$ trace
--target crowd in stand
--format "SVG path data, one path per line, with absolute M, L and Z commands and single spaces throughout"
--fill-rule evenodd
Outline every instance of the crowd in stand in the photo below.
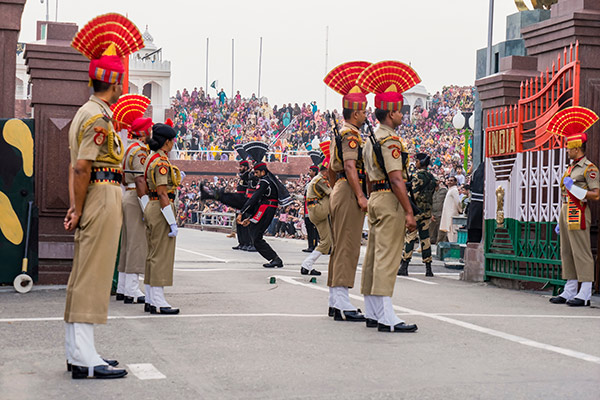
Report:
M 325 114 L 317 108 L 316 102 L 300 106 L 296 104 L 271 107 L 265 99 L 259 99 L 253 94 L 248 98 L 242 98 L 238 90 L 235 96 L 229 98 L 222 89 L 214 97 L 195 87 L 191 93 L 186 89 L 178 91 L 172 102 L 175 127 L 178 132 L 176 147 L 180 159 L 207 160 L 236 160 L 235 144 L 256 140 L 272 144 L 273 152 L 269 154 L 269 161 L 286 161 L 288 156 L 305 155 L 307 151 L 317 147 L 319 142 L 328 139 L 329 131 Z M 403 124 L 399 128 L 399 135 L 407 146 L 411 155 L 421 151 L 431 156 L 431 172 L 441 181 L 450 176 L 456 176 L 460 184 L 465 184 L 465 178 L 471 171 L 463 169 L 465 135 L 455 129 L 452 124 L 453 117 L 459 111 L 472 111 L 474 106 L 473 87 L 447 86 L 433 96 L 427 109 L 418 106 L 404 116 Z M 290 193 L 295 194 L 299 200 L 287 209 L 280 209 L 273 225 L 268 232 L 273 235 L 302 236 L 304 231 L 301 200 L 307 178 L 303 176 L 300 180 L 287 182 Z M 197 212 L 224 213 L 236 212 L 217 201 L 199 202 L 199 180 L 181 187 L 179 209 L 180 220 L 199 224 Z M 228 191 L 235 191 L 235 180 L 216 179 L 204 184 L 218 188 L 226 187 Z M 375 127 L 378 123 L 370 109 L 367 116 Z

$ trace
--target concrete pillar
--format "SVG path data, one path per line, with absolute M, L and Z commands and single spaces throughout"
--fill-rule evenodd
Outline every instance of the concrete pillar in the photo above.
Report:
M 0 0 L 0 89 L 0 118 L 13 118 L 15 110 L 16 55 L 17 43 L 21 25 L 21 17 L 26 0 Z
M 37 22 L 37 41 L 26 45 L 25 58 L 32 84 L 32 105 L 34 109 L 35 129 L 35 171 L 36 203 L 39 209 L 39 283 L 65 283 L 72 265 L 73 249 L 73 234 L 65 231 L 63 227 L 63 220 L 69 206 L 68 183 L 68 171 L 70 160 L 68 137 L 70 124 L 78 108 L 87 101 L 91 93 L 88 75 L 89 61 L 69 45 L 78 30 L 78 26 L 73 23 L 44 22 Z

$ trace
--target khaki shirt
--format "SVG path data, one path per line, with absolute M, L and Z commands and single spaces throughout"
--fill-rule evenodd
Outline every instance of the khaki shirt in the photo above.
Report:
M 138 139 L 130 139 L 127 143 L 127 147 L 124 155 L 123 164 L 123 169 L 126 170 L 138 171 L 144 174 L 145 170 L 145 163 L 149 154 L 149 149 L 145 143 Z M 142 175 L 129 173 L 125 173 L 125 183 L 133 183 L 135 178 Z
M 376 140 L 381 144 L 381 148 L 386 170 L 388 174 L 394 171 L 402 171 L 403 178 L 407 180 L 406 170 L 402 160 L 402 152 L 406 151 L 401 139 L 397 136 L 394 130 L 385 125 L 381 124 L 378 129 L 374 132 Z M 378 181 L 386 179 L 383 169 L 377 163 L 372 143 L 370 139 L 365 141 L 364 156 L 365 168 L 370 181 Z
M 150 191 L 156 191 L 158 186 L 167 185 L 167 191 L 172 192 L 176 190 L 181 181 L 181 177 L 179 169 L 175 166 L 171 164 L 166 153 L 162 150 L 158 150 L 157 152 L 152 152 L 148 159 L 149 165 L 147 165 L 146 174 L 146 181 Z
M 322 172 L 319 172 L 309 183 L 307 186 L 307 199 L 316 199 L 314 198 L 322 199 L 327 196 L 331 193 L 331 189 L 328 184 L 324 177 Z
M 600 188 L 600 175 L 596 166 L 584 156 L 577 162 L 569 166 L 563 177 L 563 178 L 569 176 L 573 179 L 575 185 L 587 190 L 591 190 Z M 561 181 L 561 187 L 563 196 L 567 196 L 566 189 Z
M 343 160 L 356 160 L 357 168 L 362 169 L 363 167 L 363 161 L 359 153 L 359 149 L 362 148 L 363 144 L 358 128 L 346 122 L 345 122 L 340 132 L 341 139 Z M 331 169 L 336 172 L 340 172 L 344 170 L 343 162 L 338 156 L 335 137 L 331 142 L 330 154 L 332 155 L 331 160 Z
M 108 104 L 94 95 L 92 95 L 88 101 L 78 110 L 71 124 L 69 131 L 69 143 L 71 164 L 74 168 L 77 160 L 88 160 L 92 161 L 92 168 L 120 166 L 123 155 L 123 145 L 119 135 L 116 134 L 112 123 L 112 112 Z

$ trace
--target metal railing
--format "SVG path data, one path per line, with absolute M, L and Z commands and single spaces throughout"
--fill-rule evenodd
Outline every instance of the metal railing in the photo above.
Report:
M 235 161 L 238 153 L 234 151 L 216 150 L 172 150 L 171 154 L 173 160 L 187 160 L 210 161 Z M 267 153 L 266 158 L 269 162 L 272 158 L 273 155 L 277 161 L 287 162 L 287 159 L 291 157 L 308 157 L 308 151 L 293 151 L 284 153 L 280 152 L 271 152 Z
M 188 223 L 195 225 L 199 225 L 203 227 L 232 228 L 236 217 L 236 213 L 229 213 L 211 212 L 207 213 L 199 211 L 194 211 L 196 212 L 192 212 L 192 217 Z

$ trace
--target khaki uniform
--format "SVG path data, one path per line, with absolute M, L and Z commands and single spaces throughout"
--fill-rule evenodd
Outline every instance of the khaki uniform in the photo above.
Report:
M 123 211 L 123 223 L 121 237 L 121 243 L 120 258 L 118 268 L 119 272 L 131 274 L 143 274 L 145 271 L 145 266 L 147 254 L 147 249 L 146 230 L 140 205 L 135 187 L 134 178 L 141 176 L 129 173 L 125 173 L 125 179 L 126 191 L 123 197 L 122 205 Z M 149 151 L 145 143 L 138 139 L 128 140 L 128 146 L 125 152 L 125 156 L 123 163 L 124 170 L 145 171 L 145 164 Z
M 152 153 L 147 160 L 146 173 L 146 180 L 149 190 L 149 196 L 150 200 L 144 212 L 146 228 L 148 251 L 145 268 L 145 276 L 144 283 L 151 286 L 172 286 L 174 261 L 176 242 L 175 237 L 168 237 L 170 228 L 161 211 L 160 203 L 156 195 L 157 186 L 166 185 L 169 195 L 174 199 L 176 190 L 181 181 L 181 176 L 178 168 L 170 164 L 167 154 L 161 150 Z M 176 214 L 174 206 L 171 201 L 174 216 Z
M 392 297 L 399 264 L 401 263 L 405 231 L 405 211 L 393 192 L 389 189 L 387 190 L 375 191 L 371 193 L 368 203 L 369 236 L 366 254 L 363 264 L 361 291 L 362 295 L 387 296 Z M 406 181 L 406 172 L 401 153 L 405 151 L 403 144 L 392 129 L 382 124 L 375 132 L 375 136 L 381 145 L 382 154 L 387 172 L 403 171 L 403 176 Z M 364 149 L 366 170 L 371 182 L 380 182 L 385 180 L 385 174 L 376 161 L 371 142 L 367 141 Z
M 314 249 L 323 254 L 328 254 L 331 249 L 331 228 L 329 218 L 329 210 L 330 204 L 329 197 L 331 190 L 321 171 L 309 182 L 307 190 L 308 216 L 311 222 L 316 226 L 320 239 L 319 245 Z
M 362 231 L 365 213 L 360 209 L 355 195 L 345 178 L 338 178 L 330 195 L 330 212 L 332 232 L 332 247 L 328 271 L 328 287 L 344 287 L 353 288 L 356 270 L 360 253 Z M 362 145 L 359 130 L 346 122 L 340 133 L 341 138 L 343 160 L 356 160 L 357 169 L 363 170 L 363 160 L 360 156 Z M 331 153 L 331 164 L 330 168 L 338 174 L 344 171 L 343 161 L 338 157 L 335 140 L 332 140 Z
M 584 208 L 583 213 L 574 203 L 561 182 L 563 201 L 559 221 L 562 270 L 562 278 L 566 280 L 577 280 L 581 282 L 594 282 L 594 262 L 591 250 L 590 228 L 591 222 L 591 212 L 586 201 L 580 203 Z M 596 166 L 584 157 L 577 162 L 569 166 L 563 178 L 569 176 L 573 179 L 575 185 L 587 190 L 600 189 L 600 175 Z
M 66 323 L 82 323 L 101 324 L 106 323 L 110 293 L 122 221 L 121 190 L 119 182 L 105 181 L 90 181 L 80 221 L 75 233 L 73 267 L 69 277 L 64 318 Z M 72 122 L 69 132 L 69 139 L 71 166 L 75 167 L 77 160 L 92 160 L 92 174 L 102 170 L 112 173 L 120 173 L 123 145 L 120 138 L 115 132 L 111 121 L 112 113 L 107 103 L 92 95 L 88 101 L 79 109 Z

